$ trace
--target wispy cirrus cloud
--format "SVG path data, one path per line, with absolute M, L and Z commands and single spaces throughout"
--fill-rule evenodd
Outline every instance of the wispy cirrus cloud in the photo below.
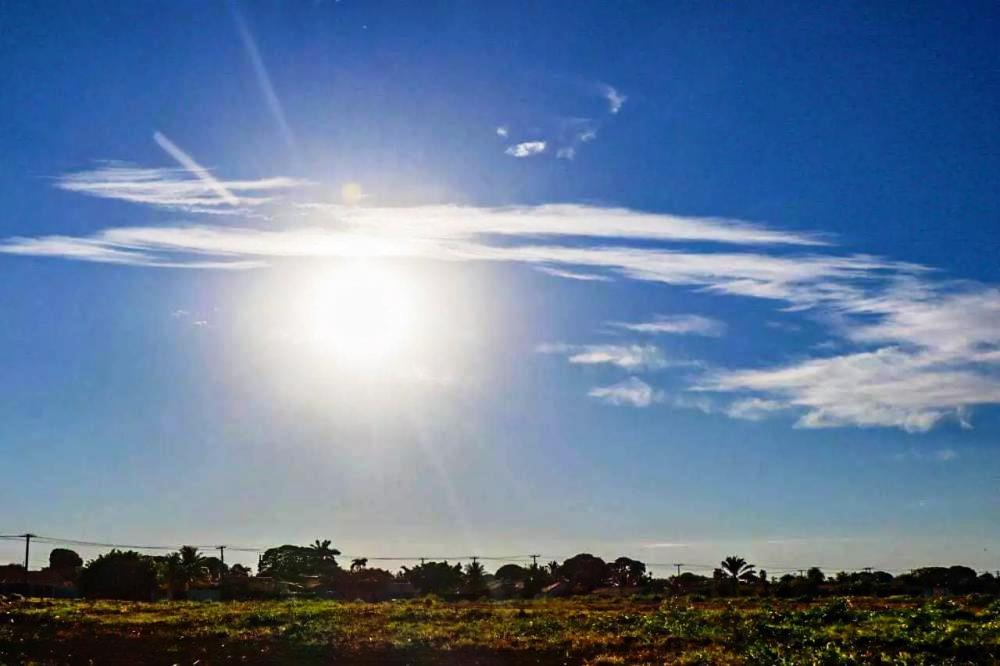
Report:
M 572 280 L 588 282 L 600 281 L 604 282 L 608 282 L 612 281 L 610 277 L 603 275 L 591 273 L 585 273 L 544 266 L 540 266 L 535 269 L 552 276 Z
M 580 147 L 597 139 L 600 123 L 589 118 L 564 118 L 560 124 L 557 134 L 557 144 L 556 157 L 562 159 L 574 159 Z
M 630 406 L 639 408 L 648 407 L 660 399 L 661 394 L 639 378 L 631 377 L 612 385 L 592 388 L 588 393 L 589 396 L 611 405 L 618 406 Z
M 656 335 L 666 334 L 671 335 L 696 335 L 714 337 L 720 337 L 725 333 L 726 327 L 723 321 L 703 316 L 690 314 L 680 315 L 659 315 L 648 321 L 638 322 L 610 322 L 610 326 L 635 332 Z
M 775 310 L 786 320 L 803 311 L 836 324 L 829 331 L 839 344 L 827 355 L 801 358 L 802 350 L 790 350 L 796 360 L 765 367 L 709 369 L 687 386 L 686 400 L 705 398 L 713 411 L 751 420 L 792 415 L 799 427 L 894 427 L 921 433 L 948 419 L 970 428 L 970 414 L 977 405 L 1000 404 L 1000 289 L 993 285 L 945 280 L 925 266 L 837 250 L 829 237 L 734 220 L 664 214 L 572 203 L 498 208 L 447 205 L 403 207 L 345 206 L 302 201 L 284 207 L 264 228 L 258 224 L 222 225 L 208 224 L 114 227 L 78 237 L 58 233 L 0 240 L 0 253 L 152 267 L 245 270 L 293 257 L 402 257 L 454 262 L 507 262 L 524 264 L 557 277 L 579 281 L 634 280 L 685 288 L 703 298 L 741 297 Z M 305 183 L 284 177 L 241 181 L 204 178 L 191 168 L 146 169 L 120 163 L 104 163 L 94 170 L 66 175 L 55 183 L 64 190 L 192 214 L 259 207 Z M 565 345 L 548 350 L 575 364 L 615 366 L 629 373 L 675 365 L 653 346 L 627 345 Z M 719 335 L 723 324 L 689 315 L 651 316 L 645 320 L 615 323 L 619 329 L 647 335 Z M 238 208 L 213 185 L 213 181 L 238 200 Z M 664 398 L 663 405 L 684 406 Z
M 950 462 L 958 458 L 958 454 L 953 448 L 944 448 L 924 451 L 914 448 L 895 455 L 894 458 L 898 461 L 905 461 L 932 462 L 945 463 Z
M 925 432 L 946 417 L 962 420 L 964 411 L 976 405 L 1000 403 L 1000 380 L 995 362 L 988 365 L 970 362 L 968 358 L 946 358 L 930 353 L 888 347 L 877 350 L 809 360 L 781 367 L 756 370 L 737 370 L 722 372 L 704 382 L 701 388 L 715 391 L 750 392 L 766 395 L 768 401 L 802 412 L 796 425 L 807 428 L 821 428 L 851 425 L 899 427 L 909 432 Z
M 875 290 L 844 290 L 828 304 L 838 318 L 842 335 L 849 341 L 877 348 L 848 351 L 837 355 L 811 359 L 771 368 L 723 371 L 708 379 L 701 387 L 719 391 L 752 392 L 801 413 L 796 425 L 810 429 L 845 426 L 896 427 L 911 432 L 926 432 L 946 418 L 968 429 L 970 410 L 977 405 L 996 404 L 1000 397 L 1000 290 L 983 284 L 938 282 L 925 275 L 895 276 L 889 283 Z
M 195 259 L 187 256 L 182 260 L 173 260 L 157 250 L 152 253 L 110 242 L 101 238 L 102 234 L 92 239 L 66 236 L 24 237 L 7 238 L 0 246 L 0 253 L 14 255 L 41 257 L 55 257 L 97 263 L 166 268 L 210 269 L 215 270 L 243 270 L 263 267 L 265 263 L 255 260 L 207 260 Z
M 751 245 L 785 245 L 819 247 L 830 245 L 830 239 L 820 234 L 772 229 L 760 224 L 725 218 L 669 215 L 623 208 L 577 204 L 546 204 L 533 206 L 481 207 L 450 205 L 435 205 L 404 207 L 350 207 L 337 204 L 305 203 L 301 207 L 315 212 L 317 224 L 342 226 L 349 231 L 358 231 L 374 238 L 392 237 L 449 240 L 487 235 L 519 236 L 526 238 L 549 236 L 573 236 L 598 238 L 676 241 L 699 241 Z
M 729 416 L 733 418 L 752 421 L 760 421 L 778 412 L 788 409 L 787 404 L 774 400 L 767 400 L 759 398 L 748 398 L 735 401 L 729 405 L 725 412 Z
M 680 363 L 668 361 L 660 349 L 652 345 L 576 345 L 561 343 L 549 343 L 536 346 L 537 353 L 565 355 L 572 364 L 592 365 L 609 364 L 631 371 L 660 369 Z
M 758 253 L 695 253 L 623 247 L 576 248 L 557 245 L 489 245 L 489 235 L 519 239 L 587 235 L 592 238 L 643 239 L 755 244 L 814 244 L 820 242 L 807 235 L 771 231 L 758 226 L 707 219 L 662 216 L 619 209 L 602 209 L 584 206 L 547 206 L 501 209 L 441 206 L 388 209 L 325 206 L 314 209 L 319 217 L 313 225 L 270 229 L 200 224 L 180 226 L 114 227 L 86 236 L 47 235 L 0 240 L 0 253 L 48 256 L 149 266 L 236 267 L 247 268 L 265 265 L 268 260 L 291 257 L 408 257 L 455 261 L 500 261 L 561 268 L 573 272 L 600 270 L 635 279 L 739 293 L 815 303 L 839 291 L 838 279 L 864 279 L 866 272 L 890 266 L 869 258 L 775 257 Z M 192 188 L 188 180 L 176 188 L 160 179 L 150 193 L 137 194 L 132 186 L 116 192 L 113 197 L 170 207 L 200 200 L 205 190 Z
M 584 84 L 583 91 L 588 98 L 595 94 L 603 98 L 608 106 L 606 114 L 571 115 L 554 117 L 543 113 L 530 124 L 531 130 L 529 137 L 523 129 L 520 133 L 526 141 L 516 143 L 507 147 L 504 153 L 516 157 L 528 157 L 546 153 L 553 154 L 556 159 L 574 160 L 583 146 L 596 140 L 600 131 L 620 112 L 627 100 L 627 96 L 614 87 L 603 83 Z M 518 133 L 506 125 L 500 125 L 494 130 L 499 137 L 506 139 Z
M 236 208 L 258 206 L 272 201 L 274 196 L 262 196 L 305 186 L 308 182 L 296 179 L 282 177 L 253 180 L 219 181 L 202 168 L 201 175 L 192 176 L 188 168 L 142 168 L 119 162 L 104 162 L 94 169 L 68 174 L 57 179 L 56 187 L 63 190 L 101 198 L 111 199 L 192 213 L 219 213 L 242 214 L 247 211 Z

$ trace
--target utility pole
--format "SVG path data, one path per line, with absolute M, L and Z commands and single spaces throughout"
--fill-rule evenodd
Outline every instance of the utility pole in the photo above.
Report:
M 680 577 L 681 571 L 681 567 L 684 565 L 681 563 L 674 563 L 673 566 L 675 566 L 677 571 L 676 576 Z
M 532 567 L 534 569 L 538 569 L 537 560 L 540 556 L 541 555 L 535 554 L 530 555 L 530 556 L 533 562 Z
M 223 545 L 222 545 L 215 547 L 219 550 L 220 554 L 220 560 L 223 565 L 225 564 L 224 553 L 225 550 L 227 546 Z
M 30 542 L 31 538 L 36 536 L 38 536 L 30 533 L 25 533 L 27 534 L 22 535 L 25 539 L 24 573 L 24 582 L 27 583 L 28 581 L 29 553 L 30 553 Z
M 471 561 L 473 566 L 474 566 L 477 564 L 478 556 L 470 556 Z

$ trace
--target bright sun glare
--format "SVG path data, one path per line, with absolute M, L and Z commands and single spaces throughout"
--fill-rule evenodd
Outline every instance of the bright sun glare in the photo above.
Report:
M 395 273 L 385 267 L 357 261 L 320 275 L 308 290 L 301 305 L 304 316 L 303 332 L 321 351 L 335 355 L 338 359 L 353 362 L 372 363 L 398 355 L 411 343 L 414 336 L 417 310 L 414 291 Z

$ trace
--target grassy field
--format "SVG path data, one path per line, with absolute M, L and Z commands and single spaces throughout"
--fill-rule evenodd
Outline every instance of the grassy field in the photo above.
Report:
M 808 603 L 746 599 L 730 600 L 601 601 L 584 599 L 491 603 L 449 603 L 430 599 L 375 604 L 304 600 L 216 603 L 176 602 L 147 603 L 32 600 L 0 603 L 0 664 L 58 663 L 185 664 L 243 663 L 650 664 L 1000 664 L 1000 601 L 985 599 L 920 600 L 892 599 L 837 599 Z

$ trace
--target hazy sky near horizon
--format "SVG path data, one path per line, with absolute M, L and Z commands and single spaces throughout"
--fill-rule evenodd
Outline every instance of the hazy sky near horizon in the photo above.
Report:
M 0 4 L 0 313 L 0 462 L 0 534 L 34 533 L 103 542 L 263 545 L 330 539 L 345 553 L 363 555 L 627 554 L 651 562 L 713 563 L 735 552 L 767 567 L 899 567 L 942 562 L 1000 568 L 1000 247 L 1000 47 L 996 4 L 879 3 L 816 7 L 655 3 L 337 2 Z M 0 542 L 0 560 L 21 557 L 17 542 Z

